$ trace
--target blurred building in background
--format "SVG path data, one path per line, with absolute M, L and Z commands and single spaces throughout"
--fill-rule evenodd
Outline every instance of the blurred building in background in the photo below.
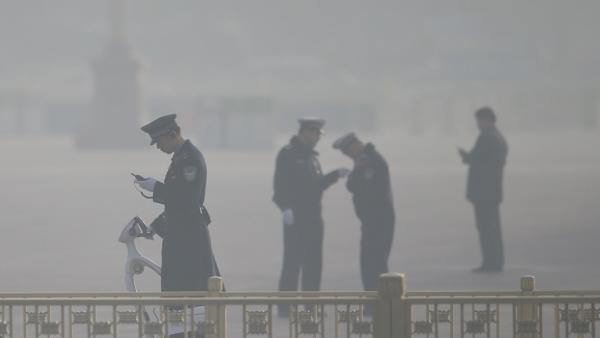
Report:
M 231 96 L 212 99 L 198 100 L 198 108 L 193 125 L 197 126 L 195 134 L 199 141 L 204 146 L 222 148 L 252 149 L 271 148 L 274 143 L 276 127 L 273 100 L 268 97 L 254 96 L 236 97 Z
M 378 114 L 376 103 L 362 103 L 351 100 L 341 101 L 306 100 L 304 101 L 290 101 L 281 103 L 278 107 L 279 117 L 277 123 L 279 130 L 288 131 L 294 131 L 298 129 L 298 119 L 302 117 L 311 116 L 324 118 L 327 122 L 325 132 L 332 132 L 344 133 L 352 130 L 362 132 L 373 132 L 378 130 L 378 122 L 377 118 Z
M 44 103 L 39 99 L 26 92 L 20 91 L 12 92 L 0 92 L 0 134 L 9 135 L 21 135 L 38 134 L 45 131 L 44 120 L 45 116 Z
M 600 96 L 600 41 L 596 36 L 600 23 L 595 14 L 600 10 L 600 2 L 585 0 L 577 3 L 549 0 L 543 5 L 515 0 L 476 3 L 466 0 L 443 2 L 411 1 L 370 3 L 332 0 L 318 7 L 302 2 L 294 4 L 273 0 L 262 3 L 234 0 L 235 5 L 190 3 L 178 4 L 154 0 L 136 4 L 128 40 L 125 35 L 123 0 L 112 0 L 112 36 L 102 56 L 95 61 L 92 79 L 85 63 L 104 34 L 104 20 L 98 9 L 106 3 L 85 4 L 75 0 L 60 0 L 69 6 L 48 6 L 37 12 L 29 2 L 16 2 L 3 9 L 0 30 L 4 52 L 0 59 L 0 92 L 14 93 L 11 88 L 26 88 L 27 103 L 18 103 L 13 94 L 0 96 L 1 134 L 17 131 L 76 133 L 79 146 L 111 146 L 103 133 L 110 127 L 114 147 L 135 146 L 144 135 L 136 135 L 139 125 L 154 116 L 173 112 L 190 121 L 191 132 L 215 147 L 263 147 L 274 134 L 291 131 L 298 116 L 320 115 L 328 119 L 328 130 L 362 130 L 401 129 L 416 135 L 445 135 L 473 130 L 472 111 L 485 104 L 494 107 L 500 116 L 503 129 L 515 131 L 552 130 L 598 130 Z M 232 138 L 244 135 L 237 125 L 260 129 L 260 141 L 254 133 L 246 143 Z M 130 40 L 144 61 L 144 79 L 139 78 L 140 62 L 131 55 Z M 87 95 L 93 97 L 91 108 L 81 107 Z M 11 36 L 10 31 L 20 31 L 20 39 Z M 271 124 L 263 122 L 271 115 Z
M 140 63 L 133 56 L 125 33 L 125 5 L 124 0 L 110 0 L 111 37 L 103 54 L 93 62 L 94 88 L 91 113 L 88 119 L 84 122 L 76 140 L 76 145 L 81 148 L 123 148 L 140 147 L 148 144 L 139 129 L 142 110 L 140 74 Z

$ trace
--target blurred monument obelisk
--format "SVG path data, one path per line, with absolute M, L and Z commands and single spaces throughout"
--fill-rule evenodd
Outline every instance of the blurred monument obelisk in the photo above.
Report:
M 102 55 L 93 62 L 94 84 L 94 91 L 90 118 L 79 134 L 76 141 L 78 148 L 109 148 L 113 149 L 139 147 L 148 144 L 139 129 L 141 113 L 141 100 L 139 74 L 140 70 L 140 64 L 133 56 L 127 40 L 125 25 L 125 0 L 110 0 L 109 15 L 111 26 L 111 34 L 110 39 Z

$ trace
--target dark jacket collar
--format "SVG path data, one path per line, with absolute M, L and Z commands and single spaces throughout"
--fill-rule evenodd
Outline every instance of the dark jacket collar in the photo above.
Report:
M 376 153 L 375 146 L 371 143 L 367 143 L 360 154 L 359 153 L 359 158 L 364 161 L 371 161 Z
M 298 136 L 294 135 L 290 140 L 290 146 L 294 149 L 301 152 L 310 153 L 316 155 L 318 155 L 318 151 L 317 153 L 314 149 L 311 149 L 306 146 L 299 140 Z
M 366 143 L 364 150 L 365 153 L 370 154 L 374 152 L 375 152 L 375 148 L 374 144 L 370 143 Z
M 485 135 L 494 134 L 498 132 L 498 130 L 496 126 L 491 127 L 480 130 L 480 134 Z
M 180 148 L 175 151 L 172 159 L 175 160 L 179 158 L 184 155 L 191 146 L 191 142 L 188 140 L 186 140 L 180 147 Z
M 361 157 L 365 157 L 369 158 L 373 156 L 376 152 L 375 150 L 375 146 L 371 143 L 366 143 L 360 155 Z

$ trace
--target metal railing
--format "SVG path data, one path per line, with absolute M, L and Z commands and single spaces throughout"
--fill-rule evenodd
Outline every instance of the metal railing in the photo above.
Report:
M 202 333 L 207 338 L 246 337 L 375 337 L 379 338 L 438 337 L 510 337 L 527 338 L 550 337 L 596 337 L 596 324 L 600 319 L 600 291 L 535 291 L 534 277 L 528 276 L 521 278 L 521 290 L 512 292 L 406 292 L 406 280 L 403 274 L 385 274 L 380 277 L 379 290 L 375 292 L 253 292 L 249 293 L 221 292 L 223 283 L 220 277 L 211 278 L 208 292 L 166 293 L 22 294 L 0 294 L 0 337 L 164 337 L 181 331 L 190 338 Z M 289 310 L 289 316 L 281 317 L 275 310 L 282 305 Z
M 600 319 L 600 308 L 596 305 L 600 300 L 600 291 L 535 291 L 535 278 L 531 276 L 521 277 L 521 290 L 513 292 L 420 292 L 406 293 L 404 275 L 382 275 L 380 285 L 395 285 L 400 294 L 392 297 L 379 297 L 384 307 L 379 313 L 382 317 L 375 320 L 380 329 L 381 337 L 495 337 L 537 338 L 542 337 L 596 337 L 596 324 Z

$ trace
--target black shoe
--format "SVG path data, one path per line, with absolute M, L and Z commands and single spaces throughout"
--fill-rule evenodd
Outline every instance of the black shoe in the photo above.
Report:
M 484 266 L 480 266 L 480 267 L 472 269 L 472 272 L 475 273 L 498 273 L 503 271 L 502 267 L 494 267 Z

